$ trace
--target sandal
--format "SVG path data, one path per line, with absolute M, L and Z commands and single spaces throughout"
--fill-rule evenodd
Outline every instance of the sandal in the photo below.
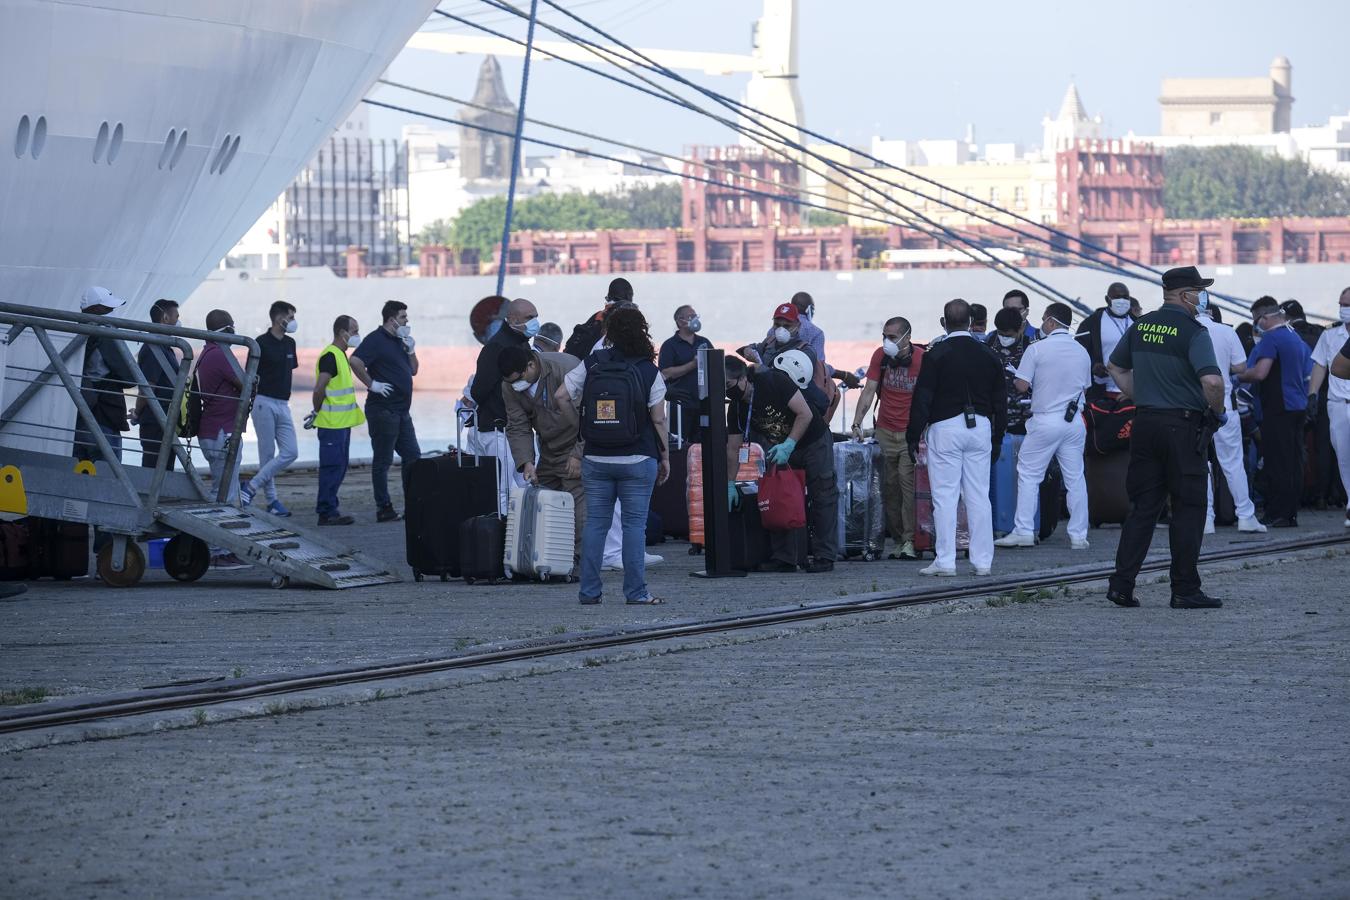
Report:
M 655 597 L 650 594 L 642 598 L 632 599 L 625 600 L 627 605 L 656 605 L 663 604 L 665 601 L 660 598 Z

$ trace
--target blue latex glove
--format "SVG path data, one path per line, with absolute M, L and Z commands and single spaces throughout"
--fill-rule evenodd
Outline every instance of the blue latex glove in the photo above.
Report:
M 797 446 L 797 442 L 793 439 L 789 438 L 781 443 L 769 449 L 766 454 L 766 460 L 776 465 L 781 465 L 786 464 Z
M 734 482 L 727 482 L 728 509 L 736 509 L 739 505 L 740 498 L 739 493 Z
M 1226 425 L 1227 421 L 1228 421 L 1229 413 L 1226 411 L 1217 415 L 1217 423 L 1220 428 Z

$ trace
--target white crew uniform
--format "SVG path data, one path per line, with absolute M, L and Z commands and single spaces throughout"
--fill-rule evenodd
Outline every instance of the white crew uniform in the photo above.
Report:
M 926 432 L 928 470 L 932 502 L 935 537 L 935 568 L 955 570 L 958 505 L 964 501 L 969 531 L 968 560 L 978 570 L 988 571 L 992 566 L 994 551 L 991 504 L 989 490 L 992 450 L 992 424 L 988 416 L 976 415 L 976 427 L 967 429 L 963 415 L 959 415 L 928 424 Z M 943 340 L 965 339 L 979 341 L 970 331 L 949 332 Z M 1006 403 L 1006 394 L 1000 393 L 993 401 Z
M 1086 429 L 1082 416 L 1075 413 L 1068 422 L 1064 417 L 1070 404 L 1077 400 L 1081 408 L 1083 393 L 1093 384 L 1091 359 L 1088 353 L 1067 329 L 1058 329 L 1026 348 L 1015 377 L 1031 385 L 1031 415 L 1017 461 L 1018 487 L 1014 534 L 1030 537 L 1035 535 L 1035 516 L 1040 487 L 1051 459 L 1058 459 L 1067 493 L 1069 512 L 1068 532 L 1072 542 L 1086 542 L 1089 528 L 1088 498 L 1084 472 Z
M 1218 464 L 1223 472 L 1235 505 L 1235 512 L 1240 521 L 1255 518 L 1255 507 L 1251 500 L 1243 449 L 1242 429 L 1239 416 L 1234 411 L 1232 390 L 1225 390 L 1224 401 L 1228 421 L 1213 436 Z M 1216 360 L 1226 380 L 1230 374 L 1233 366 L 1246 363 L 1247 356 L 1241 341 L 1231 326 L 1213 321 L 1209 315 L 1200 315 L 1196 318 L 1208 331 L 1214 347 Z M 1208 495 L 1206 521 L 1211 523 L 1214 517 L 1213 498 L 1213 479 L 1207 486 Z
M 1350 493 L 1350 379 L 1339 378 L 1330 374 L 1330 366 L 1350 335 L 1350 323 L 1327 328 L 1321 335 L 1312 355 L 1313 362 L 1327 369 L 1328 397 L 1328 421 L 1331 443 L 1336 455 L 1343 485 Z

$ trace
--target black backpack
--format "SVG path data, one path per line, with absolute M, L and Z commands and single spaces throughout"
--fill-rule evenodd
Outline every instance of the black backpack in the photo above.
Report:
M 561 351 L 584 361 L 590 355 L 603 335 L 603 325 L 598 314 L 575 326 L 572 334 L 566 342 Z
M 647 408 L 648 393 L 636 362 L 615 356 L 595 362 L 589 369 L 583 390 L 580 431 L 581 437 L 587 446 L 603 449 L 618 449 L 636 444 L 640 439 L 644 428 L 650 420 Z
M 194 368 L 187 391 L 184 392 L 178 432 L 178 437 L 186 439 L 199 436 L 203 411 L 203 400 L 199 380 Z

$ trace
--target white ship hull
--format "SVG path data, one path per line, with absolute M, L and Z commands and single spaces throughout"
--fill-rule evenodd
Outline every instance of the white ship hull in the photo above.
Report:
M 435 0 L 272 0 L 249 3 L 227 0 L 0 0 L 0 242 L 0 300 L 73 310 L 84 287 L 99 284 L 128 299 L 125 317 L 142 318 L 156 297 L 185 299 L 297 173 L 426 18 Z M 44 367 L 46 359 L 23 337 L 8 353 L 7 395 L 17 394 L 16 365 Z M 0 442 L 15 444 L 11 427 Z M 48 413 L 57 401 L 44 398 Z

